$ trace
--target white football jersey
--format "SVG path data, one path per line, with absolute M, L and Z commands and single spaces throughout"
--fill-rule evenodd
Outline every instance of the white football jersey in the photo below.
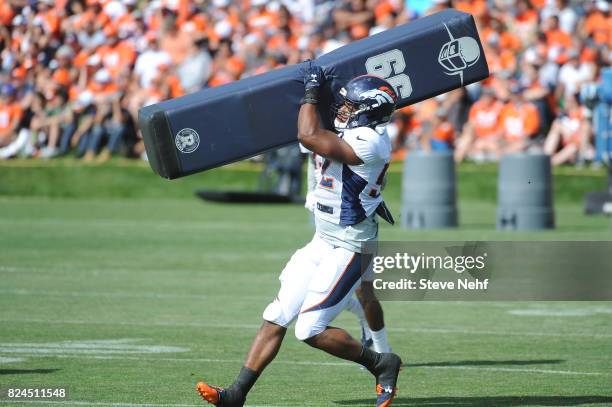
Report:
M 319 156 L 315 156 L 315 174 L 317 183 L 313 196 L 313 211 L 316 217 L 338 225 L 345 226 L 358 224 L 368 217 L 373 214 L 382 201 L 381 191 L 391 155 L 391 143 L 383 126 L 379 131 L 365 127 L 344 130 L 339 136 L 350 145 L 363 164 L 357 165 L 350 165 L 332 161 Z

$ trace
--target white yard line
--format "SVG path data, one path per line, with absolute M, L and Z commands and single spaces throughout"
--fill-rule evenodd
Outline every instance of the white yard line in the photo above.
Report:
M 165 362 L 194 363 L 220 363 L 241 364 L 244 360 L 238 359 L 191 358 L 171 358 L 167 357 L 155 358 L 150 358 L 127 356 L 85 355 L 65 355 L 59 354 L 49 355 L 33 354 L 19 354 L 19 356 L 64 358 L 71 359 L 117 360 L 130 360 L 148 362 L 154 362 L 158 361 Z M 606 373 L 542 369 L 487 367 L 461 366 L 408 366 L 404 369 L 438 369 L 471 370 L 497 372 L 526 373 L 560 375 L 589 376 L 606 376 L 610 374 Z M 344 367 L 355 368 L 357 364 L 346 362 L 327 362 L 305 361 L 298 361 L 276 360 L 274 364 L 294 365 L 307 366 Z
M 183 327 L 231 329 L 255 329 L 259 328 L 260 324 L 205 323 L 201 322 L 186 323 L 164 322 L 114 321 L 96 321 L 65 319 L 61 320 L 37 319 L 21 319 L 0 319 L 0 322 L 45 324 L 88 325 L 101 325 L 134 326 L 153 327 L 157 326 L 166 327 Z M 591 338 L 608 338 L 612 337 L 612 333 L 603 333 L 573 332 L 569 333 L 551 332 L 498 331 L 454 328 L 442 328 L 416 327 L 412 328 L 392 327 L 387 327 L 387 331 L 396 332 L 434 334 L 490 335 L 499 336 L 526 336 L 549 337 L 568 337 Z
M 105 297 L 114 298 L 142 298 L 159 300 L 164 299 L 172 300 L 181 299 L 200 300 L 223 297 L 225 295 L 213 295 L 169 293 L 137 292 L 113 291 L 49 291 L 20 289 L 0 289 L 0 294 L 11 295 L 41 297 L 41 296 L 60 297 L 89 298 Z M 240 300 L 268 300 L 272 297 L 266 296 L 239 296 Z
M 206 299 L 208 295 L 171 294 L 167 293 L 137 292 L 131 292 L 111 291 L 107 292 L 93 291 L 76 292 L 68 291 L 44 291 L 20 289 L 7 290 L 5 289 L 0 289 L 0 294 L 10 295 L 31 296 L 76 297 L 82 297 L 86 298 L 93 297 L 129 298 L 140 298 L 163 299 Z
M 591 376 L 604 376 L 608 375 L 607 373 L 591 372 L 584 372 L 570 371 L 560 370 L 538 369 L 516 368 L 501 368 L 485 367 L 463 366 L 426 366 L 423 368 L 442 369 L 473 370 L 485 371 L 500 372 L 513 372 L 530 373 L 553 374 L 568 375 Z
M 17 363 L 22 362 L 26 359 L 22 358 L 18 358 L 4 357 L 0 357 L 0 365 L 8 363 Z
M 158 322 L 147 323 L 149 322 L 131 321 L 98 321 L 76 320 L 69 319 L 65 320 L 28 319 L 0 319 L 0 322 L 28 323 L 41 324 L 49 324 L 60 325 L 64 324 L 69 325 L 105 325 L 128 326 L 153 327 L 183 327 L 233 329 L 258 329 L 262 324 L 251 324 L 197 323 L 198 322 L 190 323 Z
M 425 333 L 437 333 L 460 334 L 511 336 L 527 336 L 550 337 L 576 337 L 599 338 L 607 338 L 612 337 L 612 333 L 588 333 L 584 332 L 580 333 L 565 333 L 533 332 L 509 331 L 471 330 L 463 329 L 427 328 L 398 328 L 388 327 L 386 331 Z

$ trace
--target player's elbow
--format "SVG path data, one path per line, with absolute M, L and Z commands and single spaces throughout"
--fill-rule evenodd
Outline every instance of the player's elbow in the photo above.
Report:
M 298 129 L 298 133 L 297 137 L 299 142 L 305 147 L 309 149 L 312 147 L 314 138 L 314 132 L 313 130 L 303 129 Z

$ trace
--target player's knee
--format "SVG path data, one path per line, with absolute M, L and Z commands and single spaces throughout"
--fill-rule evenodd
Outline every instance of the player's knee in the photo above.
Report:
M 295 326 L 295 335 L 298 340 L 306 342 L 311 338 L 321 333 L 326 328 L 323 326 L 319 326 L 319 324 L 314 323 L 307 318 L 298 317 Z
M 264 311 L 262 316 L 264 320 L 284 327 L 288 326 L 292 318 L 284 312 L 283 308 L 278 300 L 275 300 L 267 306 Z
M 368 303 L 375 301 L 378 301 L 374 293 L 372 282 L 368 281 L 363 281 L 362 283 L 356 290 L 357 297 L 362 305 L 363 306 Z

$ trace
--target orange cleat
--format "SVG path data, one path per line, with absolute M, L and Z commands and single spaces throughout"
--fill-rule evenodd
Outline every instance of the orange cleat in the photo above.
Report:
M 197 382 L 196 389 L 202 398 L 209 403 L 218 407 L 243 407 L 245 402 L 245 396 L 231 386 L 228 388 L 222 388 L 217 386 L 209 385 L 203 382 Z
M 218 405 L 220 398 L 220 393 L 222 390 L 221 388 L 214 386 L 210 386 L 203 382 L 197 382 L 196 389 L 202 398 L 209 403 L 214 405 Z
M 381 384 L 377 384 L 376 389 L 377 396 L 377 400 L 376 407 L 387 407 L 391 405 L 396 395 L 397 388 L 390 386 L 382 386 Z

